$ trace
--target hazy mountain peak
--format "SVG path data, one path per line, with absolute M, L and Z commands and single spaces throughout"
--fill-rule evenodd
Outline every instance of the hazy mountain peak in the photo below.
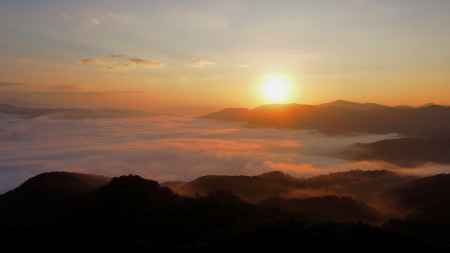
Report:
M 426 104 L 425 104 L 419 107 L 419 108 L 426 109 L 444 109 L 449 107 L 446 106 L 433 103 L 428 103 Z
M 362 105 L 359 103 L 353 102 L 345 100 L 340 99 L 327 103 L 324 104 L 333 105 Z
M 283 172 L 279 171 L 273 171 L 265 173 L 264 173 L 257 176 L 258 178 L 273 179 L 294 179 L 294 178 L 287 174 Z
M 320 177 L 363 177 L 374 178 L 379 177 L 394 176 L 398 176 L 396 173 L 388 170 L 350 170 L 348 171 L 332 173 L 327 175 L 317 176 Z
M 402 107 L 394 107 L 371 103 L 358 103 L 342 100 L 338 100 L 333 102 L 317 105 L 304 105 L 298 104 L 276 105 L 267 105 L 243 112 L 222 111 L 210 114 L 206 118 L 229 121 L 235 121 L 247 123 L 248 126 L 273 128 L 315 130 L 329 134 L 390 134 L 394 133 L 406 136 L 428 136 L 433 137 L 437 135 L 450 135 L 450 107 L 442 106 L 436 106 L 421 108 L 414 108 L 406 109 Z
M 344 100 L 337 100 L 332 102 L 326 103 L 319 105 L 320 106 L 345 108 L 348 109 L 363 109 L 367 110 L 381 108 L 387 108 L 387 106 L 382 105 L 374 103 L 361 103 Z

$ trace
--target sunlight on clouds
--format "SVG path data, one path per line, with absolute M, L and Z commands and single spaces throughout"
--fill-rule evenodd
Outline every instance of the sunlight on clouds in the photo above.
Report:
M 207 121 L 189 117 L 169 116 L 157 116 L 141 119 L 68 120 L 43 117 L 32 119 L 11 118 L 0 123 L 0 158 L 3 168 L 9 168 L 5 173 L 12 180 L 5 187 L 15 186 L 23 179 L 45 171 L 70 171 L 113 176 L 133 173 L 160 181 L 188 180 L 201 176 L 211 174 L 244 175 L 254 175 L 274 170 L 281 170 L 297 176 L 304 177 L 352 169 L 391 169 L 397 171 L 404 171 L 400 167 L 378 162 L 347 162 L 328 155 L 344 148 L 352 143 L 374 141 L 391 137 L 390 135 L 335 137 L 312 132 L 269 129 L 252 129 L 243 127 L 239 124 Z M 432 173 L 438 170 L 438 166 L 427 165 L 425 171 Z M 422 170 L 416 167 L 413 171 Z

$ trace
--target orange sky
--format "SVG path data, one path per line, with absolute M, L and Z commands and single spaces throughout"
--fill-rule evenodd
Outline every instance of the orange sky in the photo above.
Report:
M 256 5 L 250 1 L 214 1 L 191 0 L 185 1 L 133 0 L 127 5 L 119 1 L 57 1 L 53 0 L 19 1 L 5 0 L 0 3 L 0 31 L 2 38 L 0 45 L 0 98 L 7 102 L 33 103 L 72 106 L 130 107 L 153 110 L 176 108 L 217 108 L 235 106 L 253 107 L 270 102 L 261 90 L 266 75 L 273 73 L 289 76 L 293 88 L 284 102 L 319 103 L 340 99 L 362 102 L 374 102 L 392 105 L 406 104 L 415 105 L 430 103 L 450 104 L 450 33 L 445 24 L 450 24 L 450 1 L 398 1 L 377 0 L 354 1 L 320 0 L 313 3 L 305 1 L 259 1 Z

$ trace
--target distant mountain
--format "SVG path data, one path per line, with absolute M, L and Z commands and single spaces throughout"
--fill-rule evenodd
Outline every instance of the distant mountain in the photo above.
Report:
M 320 103 L 319 107 L 326 108 L 335 108 L 353 110 L 360 111 L 381 110 L 387 109 L 390 107 L 374 103 L 358 103 L 342 100 L 337 100 L 332 102 L 321 104 Z
M 377 160 L 384 161 L 403 166 L 411 167 L 421 165 L 428 162 L 431 162 L 443 164 L 450 164 L 450 138 L 443 137 L 438 139 L 436 138 L 431 139 L 417 138 L 409 138 L 389 139 L 367 144 L 360 143 L 353 145 L 342 153 L 342 157 L 352 160 Z
M 0 114 L 7 114 L 27 118 L 33 118 L 48 115 L 54 117 L 68 119 L 85 119 L 108 118 L 140 117 L 148 114 L 141 111 L 128 110 L 110 109 L 90 109 L 68 108 L 37 108 L 21 107 L 5 104 L 0 104 Z
M 208 115 L 205 117 L 210 118 L 223 120 L 230 121 L 240 121 L 245 118 L 249 117 L 250 110 L 246 108 L 228 108 L 219 112 L 215 112 Z
M 204 116 L 204 118 L 210 119 L 241 122 L 245 123 L 250 127 L 260 127 L 317 130 L 323 132 L 331 134 L 368 133 L 378 134 L 397 133 L 410 136 L 422 136 L 426 137 L 443 136 L 450 136 L 450 107 L 435 105 L 419 107 L 393 107 L 369 103 L 356 103 L 340 100 L 334 102 L 317 105 L 302 105 L 296 104 L 274 105 L 267 105 L 251 109 L 227 109 Z

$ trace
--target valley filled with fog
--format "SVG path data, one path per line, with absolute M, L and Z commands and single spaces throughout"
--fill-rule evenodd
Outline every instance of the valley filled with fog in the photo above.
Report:
M 357 143 L 367 143 L 398 137 L 394 134 L 384 135 L 327 135 L 312 131 L 256 128 L 248 128 L 239 123 L 227 123 L 187 116 L 152 116 L 135 118 L 65 119 L 60 117 L 44 116 L 28 118 L 3 115 L 0 119 L 0 192 L 4 192 L 13 188 L 32 176 L 49 171 L 65 171 L 114 176 L 129 174 L 135 174 L 160 181 L 182 181 L 191 180 L 204 175 L 254 175 L 275 170 L 282 171 L 298 177 L 307 177 L 352 169 L 371 170 L 385 169 L 408 173 L 432 174 L 445 171 L 443 166 L 430 164 L 422 165 L 428 168 L 404 168 L 384 162 L 366 161 L 349 161 L 338 158 L 338 154 L 351 145 Z

